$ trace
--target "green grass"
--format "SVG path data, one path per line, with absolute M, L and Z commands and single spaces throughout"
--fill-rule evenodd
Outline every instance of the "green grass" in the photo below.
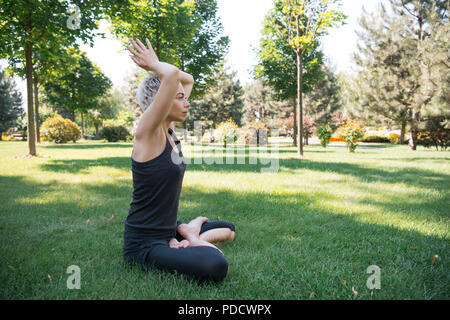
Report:
M 261 164 L 222 165 L 188 164 L 179 205 L 179 218 L 185 222 L 199 215 L 233 222 L 237 228 L 235 241 L 220 246 L 230 264 L 230 272 L 222 283 L 200 283 L 187 277 L 158 271 L 143 272 L 139 267 L 129 268 L 122 259 L 123 226 L 132 196 L 132 180 L 130 164 L 132 143 L 79 142 L 75 144 L 59 145 L 45 143 L 38 145 L 38 159 L 15 158 L 27 153 L 27 143 L 2 141 L 0 145 L 0 243 L 0 299 L 309 299 L 313 291 L 313 299 L 449 299 L 449 259 L 449 152 L 419 147 L 416 152 L 407 152 L 407 146 L 379 144 L 373 149 L 358 148 L 353 155 L 341 147 L 304 146 L 306 160 L 295 159 L 296 149 L 286 140 L 279 148 L 279 171 L 275 173 L 260 173 Z M 81 290 L 68 290 L 66 268 L 77 264 L 81 270 Z M 366 271 L 371 264 L 381 268 L 381 289 L 370 291 L 365 284 L 369 276 Z M 198 151 L 185 146 L 183 150 L 185 156 L 201 156 Z M 441 259 L 432 260 L 436 253 Z

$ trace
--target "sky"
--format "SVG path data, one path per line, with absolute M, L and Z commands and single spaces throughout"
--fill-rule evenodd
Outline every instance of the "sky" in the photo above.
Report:
M 257 61 L 255 51 L 258 46 L 264 17 L 273 6 L 272 0 L 218 0 L 218 13 L 224 29 L 222 34 L 230 36 L 230 46 L 226 64 L 233 70 L 237 71 L 237 76 L 242 86 L 252 81 L 249 70 L 252 70 Z M 353 68 L 352 55 L 357 49 L 357 36 L 355 31 L 358 27 L 358 20 L 362 13 L 362 6 L 369 12 L 375 11 L 381 1 L 386 4 L 387 0 L 342 0 L 341 10 L 348 16 L 346 25 L 330 30 L 328 35 L 322 38 L 322 47 L 325 55 L 337 72 L 351 72 Z M 122 50 L 120 42 L 109 33 L 106 23 L 102 23 L 100 28 L 107 33 L 107 39 L 96 38 L 93 48 L 80 42 L 80 48 L 87 52 L 88 57 L 111 79 L 114 85 L 119 88 L 124 84 L 124 77 L 132 71 L 135 65 L 127 50 Z M 25 81 L 15 77 L 17 85 L 25 100 L 26 94 L 26 85 Z M 0 64 L 3 68 L 7 63 L 3 59 Z

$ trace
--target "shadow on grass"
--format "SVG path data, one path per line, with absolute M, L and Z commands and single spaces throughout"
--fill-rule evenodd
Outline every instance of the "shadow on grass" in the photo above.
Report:
M 132 148 L 134 144 L 130 143 L 89 143 L 85 144 L 81 143 L 70 143 L 66 144 L 53 144 L 43 145 L 41 144 L 37 145 L 41 148 L 48 149 L 75 149 L 73 150 L 81 149 L 85 149 L 106 148 Z
M 133 297 L 139 299 L 279 299 L 308 299 L 312 291 L 320 299 L 354 299 L 352 287 L 356 288 L 359 299 L 371 299 L 371 292 L 366 286 L 368 265 L 378 265 L 382 271 L 382 289 L 374 292 L 377 299 L 424 299 L 448 297 L 449 280 L 447 259 L 430 264 L 433 254 L 446 255 L 449 240 L 433 235 L 425 235 L 414 230 L 399 229 L 387 221 L 371 224 L 361 222 L 358 214 L 350 215 L 346 208 L 329 210 L 323 203 L 328 196 L 320 192 L 305 192 L 294 194 L 251 192 L 235 192 L 228 190 L 210 190 L 203 192 L 198 187 L 184 187 L 180 198 L 179 219 L 187 221 L 200 215 L 233 222 L 237 228 L 235 241 L 221 246 L 231 266 L 229 276 L 220 284 L 210 284 L 201 288 L 186 278 L 157 271 L 147 273 L 129 270 L 122 262 L 122 243 L 123 221 L 126 217 L 132 190 L 130 181 L 122 181 L 111 184 L 62 184 L 40 183 L 23 176 L 2 176 L 0 182 L 0 188 L 9 190 L 0 194 L 2 262 L 0 272 L 0 299 L 25 298 L 68 299 L 83 298 L 123 299 Z M 66 290 L 66 267 L 73 264 L 79 265 L 82 271 L 82 290 Z M 435 202 L 423 199 L 422 207 L 433 206 Z M 67 196 L 54 198 L 52 194 L 61 190 Z M 399 199 L 404 206 L 408 206 L 407 199 Z
M 401 182 L 414 186 L 431 189 L 440 190 L 444 190 L 449 187 L 450 175 L 444 172 L 440 173 L 421 169 L 411 168 L 383 169 L 363 166 L 355 163 L 315 161 L 307 159 L 288 159 L 272 158 L 268 155 L 268 163 L 263 165 L 260 159 L 255 156 L 256 164 L 250 164 L 250 156 L 247 149 L 245 155 L 235 155 L 232 164 L 227 164 L 225 153 L 221 160 L 222 164 L 218 163 L 220 158 L 212 156 L 209 154 L 203 154 L 205 158 L 197 156 L 190 158 L 186 158 L 188 171 L 239 172 L 250 172 L 261 173 L 262 168 L 268 169 L 272 167 L 275 172 L 283 172 L 295 174 L 302 170 L 308 170 L 322 172 L 331 172 L 343 175 L 351 176 L 365 182 L 379 182 L 395 184 Z M 41 170 L 55 172 L 81 173 L 94 167 L 101 166 L 127 170 L 131 170 L 131 157 L 105 157 L 96 159 L 51 160 L 39 166 Z M 211 165 L 206 163 L 206 157 L 209 157 Z M 235 164 L 239 161 L 245 162 L 245 164 Z M 408 161 L 410 158 L 401 158 Z M 432 159 L 429 160 L 440 160 L 440 158 Z M 427 159 L 418 157 L 417 159 Z M 200 162 L 200 164 L 195 164 L 195 162 Z
M 131 157 L 105 157 L 107 158 L 89 159 L 82 159 L 60 160 L 51 160 L 47 161 L 47 163 L 40 165 L 40 169 L 46 171 L 56 172 L 77 173 L 81 173 L 95 167 L 108 167 L 118 169 L 124 169 L 131 170 Z

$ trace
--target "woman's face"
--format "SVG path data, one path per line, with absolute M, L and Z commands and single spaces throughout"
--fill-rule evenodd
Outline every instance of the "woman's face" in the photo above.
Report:
M 184 122 L 188 115 L 188 108 L 190 107 L 190 103 L 186 100 L 185 96 L 185 92 L 183 86 L 179 82 L 177 93 L 172 106 L 171 110 L 169 114 L 170 120 L 173 121 Z

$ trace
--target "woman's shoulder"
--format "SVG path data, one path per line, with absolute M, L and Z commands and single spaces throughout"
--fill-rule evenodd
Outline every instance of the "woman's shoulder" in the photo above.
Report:
M 164 152 L 166 145 L 166 136 L 163 131 L 162 125 L 155 133 L 142 137 L 137 138 L 135 137 L 133 146 L 132 159 L 136 162 L 147 162 L 154 159 L 159 156 Z

